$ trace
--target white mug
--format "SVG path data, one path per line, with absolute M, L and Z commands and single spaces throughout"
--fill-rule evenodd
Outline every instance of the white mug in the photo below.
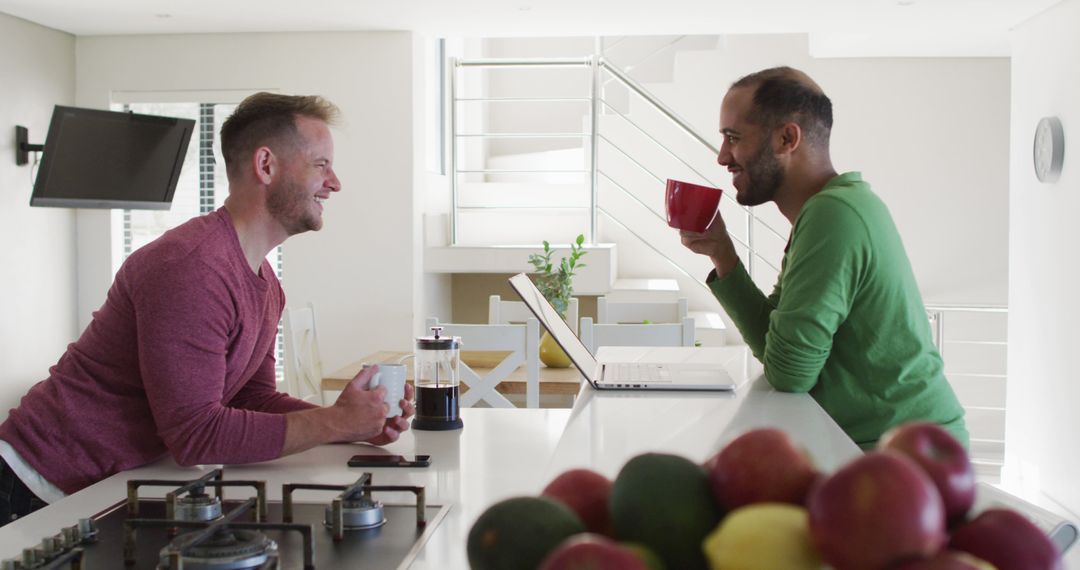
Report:
M 389 408 L 386 417 L 389 418 L 402 415 L 402 410 L 399 403 L 405 397 L 406 369 L 405 364 L 385 363 L 378 363 L 379 370 L 371 379 L 369 385 L 369 391 L 381 385 L 386 388 L 385 401 Z M 363 368 L 370 367 L 366 363 Z

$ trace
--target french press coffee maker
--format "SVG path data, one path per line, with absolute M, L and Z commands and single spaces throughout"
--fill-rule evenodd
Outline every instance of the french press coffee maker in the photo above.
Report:
M 413 429 L 438 431 L 459 429 L 463 427 L 459 412 L 459 391 L 460 337 L 440 337 L 442 327 L 432 326 L 433 337 L 417 337 L 414 364 L 414 375 L 416 391 L 416 413 L 411 425 Z

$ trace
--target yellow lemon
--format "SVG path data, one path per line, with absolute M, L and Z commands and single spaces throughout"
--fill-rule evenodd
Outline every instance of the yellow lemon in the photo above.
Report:
M 811 541 L 806 510 L 795 505 L 776 503 L 757 503 L 734 510 L 725 517 L 721 523 L 703 542 L 703 548 L 713 570 L 819 570 L 822 566 L 822 562 Z

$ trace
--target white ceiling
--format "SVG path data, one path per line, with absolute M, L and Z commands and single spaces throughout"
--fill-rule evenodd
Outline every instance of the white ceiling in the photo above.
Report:
M 237 32 L 410 30 L 438 37 L 567 36 L 810 32 L 815 55 L 1008 55 L 1008 30 L 1061 0 L 306 0 L 298 1 L 274 0 L 0 0 L 1 12 L 77 35 Z

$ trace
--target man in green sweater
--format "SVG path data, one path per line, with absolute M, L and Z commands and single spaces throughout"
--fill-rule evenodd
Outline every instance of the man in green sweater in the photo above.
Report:
M 750 74 L 734 83 L 722 101 L 719 127 L 724 139 L 717 160 L 730 171 L 740 205 L 753 206 L 773 201 L 793 226 L 777 283 L 768 297 L 754 284 L 740 260 L 719 213 L 704 233 L 681 232 L 682 243 L 694 252 L 708 256 L 716 267 L 706 280 L 756 357 L 764 364 L 766 379 L 779 391 L 808 392 L 860 447 L 871 448 L 886 430 L 906 421 L 921 420 L 939 423 L 966 446 L 968 442 L 963 410 L 943 373 L 943 360 L 932 342 L 926 311 L 901 239 L 886 207 L 856 171 L 837 175 L 828 153 L 833 110 L 829 99 L 812 79 L 796 69 L 781 67 Z

